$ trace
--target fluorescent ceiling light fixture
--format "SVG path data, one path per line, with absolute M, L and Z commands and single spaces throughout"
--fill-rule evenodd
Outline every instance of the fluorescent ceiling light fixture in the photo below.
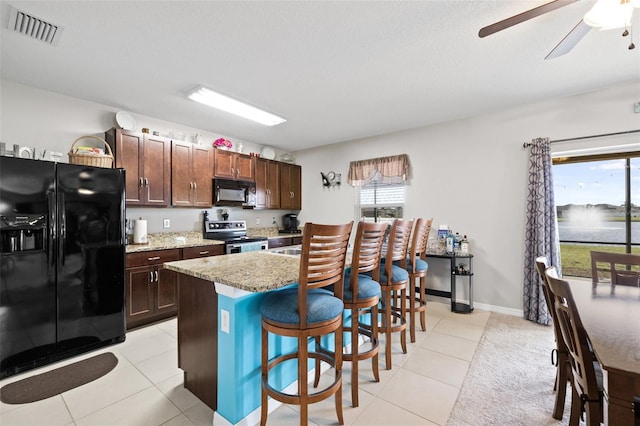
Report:
M 267 126 L 274 126 L 285 122 L 285 119 L 229 97 L 202 86 L 199 86 L 188 93 L 188 97 L 193 100 L 223 111 L 248 119 Z

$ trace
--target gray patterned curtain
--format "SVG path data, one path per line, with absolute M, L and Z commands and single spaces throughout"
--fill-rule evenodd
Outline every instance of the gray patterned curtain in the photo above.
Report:
M 548 138 L 536 138 L 529 144 L 530 152 L 526 219 L 523 303 L 524 318 L 542 324 L 548 325 L 552 320 L 547 308 L 538 273 L 536 269 L 535 260 L 537 256 L 546 256 L 550 263 L 560 271 L 559 244 L 551 167 L 550 142 Z

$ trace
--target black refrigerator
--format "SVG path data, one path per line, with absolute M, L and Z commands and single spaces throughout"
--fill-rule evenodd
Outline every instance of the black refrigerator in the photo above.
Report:
M 98 348 L 125 340 L 125 221 L 124 170 L 93 167 L 0 156 L 0 334 L 1 378 Z

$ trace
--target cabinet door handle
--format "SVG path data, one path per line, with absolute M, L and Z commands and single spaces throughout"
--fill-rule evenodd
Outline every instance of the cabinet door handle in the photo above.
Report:
M 156 284 L 158 281 L 158 271 L 156 271 L 158 270 L 154 271 L 155 279 Z
M 150 276 L 150 282 L 153 282 L 153 271 L 151 271 L 149 272 Z
M 139 187 L 143 187 L 144 185 L 144 179 L 145 178 L 141 177 L 139 179 Z
M 200 251 L 199 254 L 201 255 L 205 255 L 209 254 L 209 251 Z
M 157 257 L 150 257 L 149 256 L 148 261 L 152 261 L 159 260 L 160 258 L 160 256 L 155 256 Z
M 197 183 L 195 182 L 193 182 L 194 190 L 197 190 Z
M 149 182 L 148 178 L 145 177 L 144 180 L 144 184 L 147 188 L 149 186 Z

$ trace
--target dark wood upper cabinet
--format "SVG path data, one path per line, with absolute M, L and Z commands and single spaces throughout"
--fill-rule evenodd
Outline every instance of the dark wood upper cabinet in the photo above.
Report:
M 280 198 L 280 208 L 287 210 L 301 210 L 301 166 L 287 163 L 280 163 L 280 187 L 281 191 Z
M 105 139 L 114 152 L 116 166 L 126 169 L 125 193 L 127 206 L 168 206 L 170 202 L 171 157 L 170 140 L 162 137 L 113 128 L 105 133 Z
M 199 207 L 212 207 L 212 200 L 213 157 L 214 159 L 213 148 L 203 145 L 193 144 L 188 142 L 172 141 L 172 188 L 171 205 L 176 206 Z
M 222 149 L 215 149 L 214 168 L 214 177 L 219 178 L 248 181 L 255 181 L 254 166 L 253 157 L 248 155 Z
M 235 152 L 182 141 L 175 141 L 159 136 L 113 128 L 105 133 L 105 139 L 114 152 L 116 166 L 126 169 L 125 197 L 127 206 L 171 206 L 209 208 L 213 205 L 212 178 L 218 178 L 256 182 L 256 209 L 267 209 L 301 210 L 301 167 L 297 165 L 260 158 Z
M 272 209 L 276 209 L 280 208 L 280 163 L 260 158 L 256 158 L 255 163 L 256 200 L 256 208 Z

